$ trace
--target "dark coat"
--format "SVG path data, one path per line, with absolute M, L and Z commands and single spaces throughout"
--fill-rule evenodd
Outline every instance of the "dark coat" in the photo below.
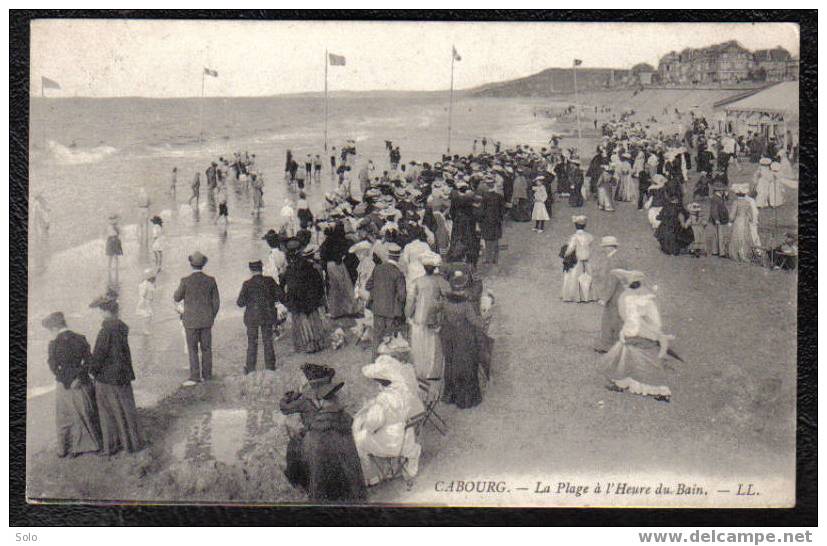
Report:
M 91 359 L 90 347 L 85 337 L 74 332 L 66 330 L 57 335 L 57 337 L 48 344 L 48 364 L 57 381 L 61 383 L 68 390 L 73 382 L 77 378 L 82 383 L 89 383 L 87 368 Z
M 187 277 L 182 278 L 178 287 L 173 296 L 175 302 L 184 302 L 183 324 L 185 328 L 211 328 L 220 307 L 220 298 L 218 288 L 214 278 L 198 270 Z
M 364 477 L 351 430 L 352 418 L 341 406 L 335 395 L 329 400 L 321 401 L 315 398 L 311 390 L 307 389 L 302 394 L 295 396 L 286 395 L 280 402 L 280 410 L 285 415 L 300 413 L 304 429 L 300 435 L 291 438 L 288 447 L 285 473 L 293 485 L 303 487 L 312 501 L 323 502 L 338 502 L 366 500 L 367 494 Z
M 281 290 L 272 277 L 256 274 L 244 282 L 237 300 L 237 306 L 245 308 L 244 319 L 245 326 L 250 327 L 274 324 L 276 320 L 275 304 L 282 298 Z
M 128 342 L 129 327 L 119 319 L 111 318 L 103 321 L 100 332 L 98 333 L 89 368 L 96 381 L 111 385 L 125 385 L 134 380 L 135 376 L 132 365 L 131 353 Z
M 306 258 L 296 257 L 289 262 L 281 283 L 285 288 L 285 304 L 291 313 L 309 314 L 316 310 L 322 305 L 324 297 L 324 281 L 320 272 Z
M 406 284 L 404 276 L 396 264 L 384 262 L 375 266 L 371 277 L 367 283 L 366 288 L 370 295 L 368 305 L 375 315 L 388 318 L 399 317 L 404 317 L 404 307 L 406 299 Z
M 482 209 L 482 213 L 479 222 L 482 238 L 486 240 L 496 240 L 502 238 L 502 224 L 505 206 L 504 197 L 496 192 L 488 191 L 483 194 Z

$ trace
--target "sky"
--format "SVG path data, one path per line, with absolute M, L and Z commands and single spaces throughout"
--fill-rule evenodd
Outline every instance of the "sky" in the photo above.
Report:
M 799 34 L 797 25 L 784 23 L 530 23 L 508 22 L 480 23 L 322 21 L 318 22 L 266 21 L 66 20 L 37 20 L 31 23 L 31 94 L 40 95 L 41 75 L 59 82 L 61 90 L 46 90 L 48 96 L 116 97 L 121 96 L 168 97 L 200 96 L 204 66 L 218 71 L 219 78 L 205 78 L 205 96 L 253 96 L 324 91 L 324 50 L 347 57 L 346 67 L 329 67 L 328 82 L 330 91 L 397 90 L 443 90 L 449 88 L 451 75 L 451 48 L 454 44 L 462 60 L 454 64 L 455 89 L 471 88 L 481 84 L 526 76 L 550 67 L 570 67 L 574 58 L 583 59 L 582 67 L 626 68 L 643 61 L 656 66 L 659 57 L 672 50 L 703 46 L 734 39 L 750 50 L 780 46 L 799 56 Z

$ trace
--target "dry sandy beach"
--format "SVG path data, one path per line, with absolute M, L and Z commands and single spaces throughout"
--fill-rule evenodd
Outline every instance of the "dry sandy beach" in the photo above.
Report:
M 59 233 L 51 249 L 33 248 L 47 257 L 32 283 L 45 287 L 30 296 L 29 319 L 27 492 L 30 499 L 90 499 L 110 501 L 281 503 L 305 500 L 282 477 L 286 436 L 277 399 L 300 382 L 299 365 L 306 360 L 332 365 L 345 382 L 344 399 L 354 413 L 373 388 L 360 372 L 370 353 L 355 345 L 314 355 L 293 355 L 286 336 L 279 346 L 277 371 L 241 376 L 246 339 L 240 313 L 233 304 L 251 256 L 264 254 L 261 235 L 275 225 L 283 199 L 283 152 L 320 153 L 316 117 L 305 115 L 301 131 L 267 130 L 238 104 L 215 104 L 228 128 L 203 144 L 191 143 L 192 127 L 169 122 L 168 135 L 146 135 L 145 142 L 98 142 L 97 133 L 65 127 L 58 154 L 36 127 L 37 115 L 46 120 L 61 105 L 41 103 L 34 110 L 33 155 L 31 192 L 44 191 L 54 211 L 56 232 L 80 214 L 91 227 L 88 233 Z M 486 284 L 498 297 L 492 334 L 496 341 L 492 378 L 482 405 L 470 410 L 440 407 L 450 429 L 446 437 L 426 428 L 420 473 L 410 490 L 401 480 L 371 489 L 371 502 L 441 505 L 663 505 L 673 501 L 691 505 L 788 506 L 794 503 L 797 275 L 715 258 L 663 256 L 642 213 L 631 203 L 620 203 L 614 215 L 598 212 L 593 201 L 580 211 L 588 216 L 591 234 L 617 236 L 632 262 L 656 285 L 666 330 L 677 335 L 675 346 L 687 362 L 675 364 L 671 404 L 606 391 L 592 344 L 599 329 L 600 306 L 560 302 L 561 266 L 557 253 L 572 231 L 568 203 L 556 201 L 545 234 L 532 233 L 529 224 L 506 223 L 500 265 L 484 271 Z M 72 327 L 93 340 L 99 319 L 86 307 L 105 279 L 103 250 L 99 242 L 108 212 L 118 210 L 129 225 L 139 186 L 148 186 L 154 209 L 170 211 L 169 248 L 156 299 L 156 318 L 151 337 L 141 336 L 136 322 L 130 336 L 137 377 L 134 386 L 149 447 L 139 454 L 59 460 L 53 455 L 53 401 L 45 355 L 46 336 L 38 324 L 45 312 L 63 309 Z M 357 138 L 362 162 L 371 157 L 382 166 L 385 137 L 400 145 L 403 160 L 436 161 L 445 143 L 444 97 L 380 98 L 382 110 L 364 104 L 334 121 L 336 139 Z M 211 258 L 206 271 L 217 277 L 223 305 L 214 333 L 216 382 L 181 391 L 186 362 L 180 326 L 172 314 L 171 291 L 187 271 L 185 257 L 197 247 Z M 578 143 L 572 123 L 535 115 L 548 99 L 463 99 L 455 103 L 454 153 L 469 153 L 474 137 L 543 147 L 552 131 L 563 134 L 565 147 Z M 265 209 L 261 221 L 251 220 L 243 196 L 232 197 L 231 225 L 225 237 L 202 215 L 197 223 L 183 206 L 193 171 L 205 169 L 212 158 L 245 149 L 256 154 L 265 177 Z M 706 111 L 721 92 L 683 94 L 649 91 L 585 95 L 586 104 L 613 104 L 615 112 L 632 107 L 642 116 L 660 113 L 666 103 Z M 644 479 L 649 486 L 684 484 L 690 495 L 596 497 L 576 487 L 611 481 L 637 484 Z M 125 321 L 132 326 L 137 280 L 143 267 L 128 230 L 121 278 L 125 289 Z M 503 482 L 506 491 L 459 493 L 445 489 L 455 482 Z M 590 119 L 584 119 L 583 158 L 591 158 L 596 140 Z M 166 105 L 155 105 L 113 125 L 162 116 Z M 172 165 L 180 169 L 178 200 L 165 194 Z M 795 222 L 797 201 L 789 189 L 782 222 Z M 739 497 L 732 494 L 740 483 L 752 483 L 764 496 Z M 322 183 L 309 189 L 312 204 L 332 185 L 326 172 Z M 64 271 L 69 255 L 88 257 L 81 271 Z M 292 106 L 279 105 L 279 124 L 290 126 Z M 165 147 L 154 141 L 180 133 L 180 145 Z M 755 166 L 745 165 L 738 177 L 749 178 Z M 233 123 L 232 115 L 247 116 L 242 124 Z M 232 134 L 240 125 L 250 132 Z

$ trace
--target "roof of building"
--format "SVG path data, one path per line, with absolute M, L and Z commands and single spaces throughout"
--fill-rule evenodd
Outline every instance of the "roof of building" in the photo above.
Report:
M 799 81 L 786 81 L 768 87 L 746 97 L 724 104 L 719 104 L 727 111 L 756 112 L 781 113 L 792 117 L 798 117 L 799 111 Z
M 787 61 L 791 59 L 791 54 L 785 49 L 781 47 L 776 47 L 778 48 L 757 50 L 753 54 L 755 61 Z

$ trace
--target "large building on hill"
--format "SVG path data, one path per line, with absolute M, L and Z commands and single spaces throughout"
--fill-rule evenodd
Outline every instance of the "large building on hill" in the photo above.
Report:
M 709 85 L 732 84 L 751 81 L 767 81 L 774 82 L 798 78 L 798 65 L 787 50 L 781 47 L 751 52 L 735 40 L 697 49 L 687 48 L 679 52 L 672 51 L 660 58 L 657 74 L 660 83 L 668 85 Z

